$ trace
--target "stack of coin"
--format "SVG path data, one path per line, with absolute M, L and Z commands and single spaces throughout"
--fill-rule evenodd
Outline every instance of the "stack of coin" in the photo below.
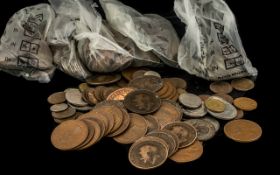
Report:
M 229 121 L 224 125 L 224 132 L 226 136 L 235 141 L 245 143 L 254 141 L 260 138 L 262 133 L 261 127 L 254 122 L 242 119 L 245 115 L 244 111 L 251 111 L 257 109 L 257 102 L 251 98 L 239 96 L 232 96 L 232 94 L 239 91 L 244 92 L 253 89 L 255 85 L 252 80 L 245 78 L 233 80 L 231 82 L 223 81 L 214 82 L 210 84 L 209 89 L 212 93 L 196 94 L 187 92 L 187 83 L 184 79 L 177 77 L 164 77 L 157 72 L 151 70 L 146 68 L 129 68 L 120 74 L 103 75 L 97 75 L 88 79 L 85 83 L 80 84 L 78 88 L 69 88 L 61 92 L 56 92 L 48 97 L 48 102 L 52 105 L 50 109 L 55 122 L 60 123 L 53 131 L 51 137 L 52 144 L 58 149 L 63 150 L 80 150 L 88 148 L 98 142 L 104 137 L 111 137 L 117 142 L 121 144 L 131 144 L 128 154 L 129 160 L 133 166 L 142 169 L 151 169 L 161 166 L 169 158 L 178 163 L 184 163 L 196 160 L 203 154 L 203 142 L 213 138 L 217 132 L 219 132 L 221 126 L 220 121 L 223 120 Z

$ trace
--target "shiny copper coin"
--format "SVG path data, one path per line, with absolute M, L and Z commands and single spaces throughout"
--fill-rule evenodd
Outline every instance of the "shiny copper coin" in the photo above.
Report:
M 233 88 L 239 91 L 248 91 L 254 88 L 255 86 L 254 82 L 252 80 L 245 78 L 241 78 L 239 79 L 235 79 L 231 81 L 231 84 Z
M 201 142 L 199 141 L 195 141 L 193 144 L 187 147 L 179 149 L 176 153 L 171 156 L 170 159 L 178 163 L 185 163 L 193 161 L 199 159 L 203 153 L 203 146 Z
M 128 86 L 136 88 L 141 89 L 149 90 L 155 92 L 162 88 L 163 84 L 163 82 L 161 78 L 153 76 L 144 76 L 142 77 L 136 78 L 130 81 L 130 84 L 129 82 Z
M 161 103 L 161 101 L 159 97 L 155 95 L 156 94 L 152 92 L 147 90 L 142 89 L 140 90 L 136 90 L 126 95 L 125 99 L 124 100 L 124 104 L 127 109 L 133 112 L 140 114 L 147 114 L 151 113 L 155 111 L 160 107 Z
M 47 98 L 48 103 L 53 104 L 57 104 L 64 103 L 66 101 L 65 97 L 65 93 L 63 92 L 58 92 L 51 94 L 48 98 L 48 100 Z
M 125 88 L 121 88 L 116 90 L 109 94 L 106 100 L 116 100 L 123 101 L 127 95 L 128 94 L 134 91 L 135 90 L 134 88 L 126 87 Z
M 254 100 L 250 98 L 244 97 L 241 97 L 234 99 L 233 104 L 238 108 L 244 111 L 251 111 L 256 109 L 257 107 L 257 102 Z
M 197 132 L 195 128 L 189 124 L 182 122 L 173 122 L 175 123 L 170 123 L 166 125 L 165 125 L 163 129 L 169 130 L 177 136 L 179 140 L 179 148 L 181 148 L 186 147 L 190 145 L 194 142 L 197 137 Z
M 252 142 L 257 140 L 261 137 L 262 133 L 262 130 L 260 126 L 256 123 L 252 121 L 248 120 L 240 119 L 236 119 L 238 120 L 233 120 L 227 123 L 224 127 L 224 132 L 227 137 L 237 142 L 248 143 L 248 142 Z
M 227 94 L 231 92 L 232 91 L 232 87 L 231 84 L 225 81 L 217 81 L 210 84 L 210 90 L 215 93 L 225 93 Z
M 76 120 L 69 120 L 67 121 L 66 121 L 57 126 L 53 131 L 51 135 L 51 142 L 55 148 L 62 150 L 71 150 L 75 148 L 81 144 L 85 141 L 88 135 L 88 128 L 86 124 L 84 122 Z
M 109 74 L 107 75 L 98 75 L 91 77 L 87 79 L 86 78 L 86 82 L 90 85 L 105 85 L 114 83 L 120 80 L 121 79 L 121 75 L 117 74 L 113 74 L 109 75 Z
M 166 146 L 163 140 L 157 137 L 149 136 L 148 135 L 148 139 L 141 139 L 133 144 L 130 148 L 129 150 L 128 157 L 131 164 L 137 168 L 146 170 L 148 169 L 152 169 L 161 166 L 166 160 L 168 156 L 168 151 Z

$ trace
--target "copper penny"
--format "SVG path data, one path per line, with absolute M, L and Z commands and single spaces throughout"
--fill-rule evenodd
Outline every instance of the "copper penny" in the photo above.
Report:
M 248 91 L 254 88 L 255 86 L 254 82 L 252 80 L 245 78 L 241 78 L 239 79 L 235 79 L 231 81 L 231 84 L 233 88 L 239 91 Z
M 130 81 L 134 78 L 132 78 L 134 72 L 138 71 L 140 69 L 138 68 L 130 67 L 122 71 L 122 73 L 121 73 L 124 78 L 129 81 Z
M 162 95 L 166 94 L 170 87 L 169 83 L 170 85 L 170 83 L 165 82 L 167 81 L 163 81 L 163 85 L 161 89 L 160 89 L 156 92 L 158 96 L 159 94 L 160 98 Z
M 86 82 L 90 85 L 105 85 L 114 83 L 120 80 L 121 79 L 121 75 L 117 74 L 108 75 L 110 74 L 106 75 L 96 75 L 91 77 L 87 79 L 86 78 Z
M 173 86 L 177 87 L 175 88 L 179 88 L 186 89 L 187 87 L 187 83 L 184 79 L 175 77 L 171 77 L 173 78 L 167 78 L 164 80 L 171 82 L 172 85 L 173 83 Z
M 52 116 L 57 119 L 63 119 L 71 117 L 76 113 L 76 109 L 70 106 L 65 110 L 60 112 L 52 112 Z
M 257 107 L 257 102 L 254 100 L 250 98 L 244 97 L 241 97 L 234 99 L 233 104 L 238 108 L 244 111 L 251 111 L 256 109 Z
M 233 120 L 227 123 L 224 127 L 224 132 L 227 137 L 237 142 L 248 143 L 248 142 L 252 142 L 257 140 L 261 137 L 262 133 L 262 130 L 260 126 L 256 123 L 252 121 L 248 120 L 240 119 L 236 119 L 238 120 Z
M 146 115 L 148 116 L 144 116 L 145 121 L 146 119 L 147 125 L 148 126 L 147 133 L 148 133 L 155 130 L 159 130 L 160 128 L 160 126 L 156 118 L 155 118 L 151 115 Z
M 145 76 L 137 78 L 136 78 L 130 81 L 130 82 L 128 86 L 140 89 L 144 89 L 149 90 L 155 92 L 162 88 L 163 84 L 163 82 L 161 78 L 153 76 Z
M 48 103 L 53 104 L 57 104 L 64 103 L 66 101 L 65 97 L 65 93 L 63 92 L 56 92 L 52 94 L 48 97 L 48 100 L 47 98 Z
M 98 103 L 98 101 L 96 97 L 95 96 L 95 89 L 93 88 L 89 88 L 85 90 L 84 89 L 82 96 L 83 100 L 91 105 L 94 105 Z
M 116 100 L 123 101 L 127 95 L 128 94 L 134 91 L 135 90 L 134 88 L 126 87 L 125 88 L 121 88 L 116 90 L 109 94 L 106 100 Z
M 51 135 L 51 142 L 55 148 L 62 150 L 71 150 L 75 148 L 81 144 L 85 141 L 88 135 L 88 128 L 86 124 L 84 122 L 76 120 L 69 120 L 67 121 L 66 121 L 57 126 L 53 131 Z
M 177 93 L 180 95 L 184 93 L 188 93 L 187 92 L 186 90 L 181 88 L 177 88 Z
M 133 112 L 140 114 L 147 114 L 151 113 L 155 111 L 159 108 L 161 104 L 161 100 L 160 99 L 156 94 L 152 92 L 147 90 L 142 89 L 140 90 L 136 90 L 126 95 L 125 99 L 124 100 L 124 104 L 127 109 Z
M 143 75 L 148 71 L 146 70 L 137 70 L 137 71 L 133 73 L 132 78 L 133 79 L 141 77 L 145 76 Z
M 117 130 L 112 133 L 111 133 L 107 136 L 112 137 L 117 136 L 121 134 L 129 127 L 130 121 L 130 117 L 126 110 L 121 107 L 118 108 L 121 110 L 123 119 L 121 125 Z
M 227 94 L 231 92 L 232 91 L 232 87 L 231 84 L 225 81 L 217 81 L 210 84 L 210 90 L 215 93 L 225 93 Z
M 176 153 L 171 156 L 170 159 L 178 163 L 185 163 L 193 161 L 199 159 L 203 153 L 203 146 L 201 142 L 199 141 L 195 141 L 193 144 L 187 147 L 179 149 Z

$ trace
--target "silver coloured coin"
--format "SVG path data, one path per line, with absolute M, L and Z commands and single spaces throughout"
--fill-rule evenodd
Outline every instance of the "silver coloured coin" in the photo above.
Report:
M 224 111 L 219 113 L 211 111 L 212 110 L 208 110 L 208 113 L 214 117 L 222 120 L 231 120 L 235 118 L 237 114 L 237 109 L 231 104 L 225 100 L 219 97 L 214 96 L 216 97 L 214 98 L 219 98 L 219 100 L 223 102 L 225 105 L 225 109 Z
M 194 94 L 188 93 L 184 93 L 180 95 L 179 98 L 179 102 L 183 105 L 188 108 L 195 109 L 201 106 L 202 102 L 201 98 L 198 96 Z
M 146 71 L 144 74 L 144 76 L 151 75 L 151 76 L 155 76 L 161 78 L 161 76 L 158 72 L 152 71 Z
M 66 103 L 61 103 L 59 104 L 55 104 L 50 107 L 50 110 L 53 112 L 61 112 L 65 110 L 69 107 Z
M 199 118 L 205 116 L 207 114 L 207 110 L 204 104 L 204 102 L 202 102 L 201 106 L 199 108 L 195 109 L 184 109 L 184 108 L 182 109 L 184 114 L 187 116 L 195 118 Z
M 219 121 L 212 117 L 209 117 L 207 116 L 203 118 L 202 119 L 207 121 L 211 123 L 212 123 L 215 128 L 216 133 L 220 128 L 220 124 Z
M 67 102 L 74 105 L 75 106 L 84 107 L 82 106 L 86 106 L 89 104 L 85 102 L 82 98 L 82 94 L 79 89 L 73 88 L 70 89 L 68 89 L 65 93 L 65 97 Z

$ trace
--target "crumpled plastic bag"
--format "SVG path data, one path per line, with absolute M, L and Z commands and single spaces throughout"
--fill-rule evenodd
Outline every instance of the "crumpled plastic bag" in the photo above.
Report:
M 47 4 L 40 4 L 24 8 L 15 13 L 10 19 L 7 24 L 4 32 L 1 38 L 0 51 L 0 70 L 1 70 L 16 76 L 21 76 L 28 80 L 34 80 L 45 83 L 49 82 L 54 74 L 55 68 L 53 64 L 53 59 L 52 54 L 45 39 L 52 21 L 55 15 L 51 7 Z
M 152 51 L 159 56 L 162 61 L 170 66 L 177 67 L 177 51 L 179 44 L 179 40 L 176 32 L 171 23 L 166 19 L 158 15 L 154 14 L 141 14 L 132 8 L 127 6 L 120 2 L 116 0 L 100 0 L 100 3 L 105 13 L 107 20 L 112 27 L 114 29 L 119 32 L 126 37 L 132 39 L 139 48 L 145 52 Z
M 250 61 L 247 57 L 241 42 L 238 32 L 234 16 L 227 4 L 222 0 L 175 0 L 174 9 L 177 15 L 186 26 L 186 32 L 181 41 L 178 51 L 178 62 L 181 68 L 185 70 L 189 73 L 208 80 L 223 80 L 247 76 L 257 76 L 257 70 L 252 65 Z

